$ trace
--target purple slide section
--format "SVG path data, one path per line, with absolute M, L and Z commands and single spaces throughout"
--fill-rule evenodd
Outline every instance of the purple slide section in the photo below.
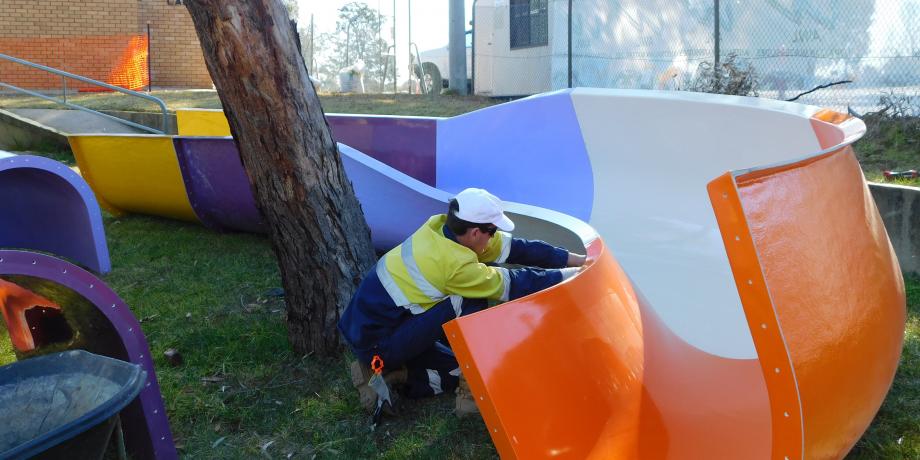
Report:
M 205 225 L 216 230 L 230 230 L 263 233 L 267 232 L 266 224 L 259 213 L 235 144 L 230 137 L 193 137 L 179 136 L 174 138 L 175 149 L 187 192 L 194 211 Z M 401 172 L 428 185 L 433 185 L 436 171 L 435 151 L 437 118 L 354 115 L 328 115 L 327 119 L 336 141 L 352 143 L 361 146 L 359 150 Z M 357 188 L 360 182 L 352 178 Z
M 343 164 L 372 231 L 372 240 L 377 250 L 387 250 L 398 244 L 422 224 L 431 215 L 445 212 L 449 195 L 348 146 L 339 143 Z M 194 165 L 195 174 L 190 174 L 183 165 L 183 173 L 192 203 L 201 220 L 217 228 L 252 231 L 252 222 L 261 222 L 234 142 L 231 137 L 207 138 L 176 137 L 175 141 L 182 165 L 187 162 Z M 206 190 L 207 199 L 201 199 L 201 190 Z M 238 187 L 239 183 L 246 184 L 245 190 Z M 195 158 L 194 162 L 188 162 L 188 158 Z
M 27 155 L 15 155 L 0 151 L 0 196 L 4 197 L 0 202 L 0 247 L 38 250 L 56 254 L 71 260 L 98 273 L 107 273 L 112 269 L 105 237 L 100 209 L 92 191 L 83 178 L 63 164 L 47 158 Z
M 379 250 L 388 250 L 401 243 L 433 215 L 447 212 L 447 202 L 452 195 L 434 188 L 344 144 L 339 144 L 342 160 L 348 176 L 352 183 L 370 229 L 374 247 Z
M 144 424 L 155 459 L 176 459 L 177 455 L 147 342 L 139 323 L 127 305 L 104 283 L 91 273 L 66 261 L 47 255 L 23 251 L 0 250 L 0 275 L 25 275 L 49 280 L 72 290 L 92 303 L 107 319 L 116 330 L 126 350 L 128 361 L 140 365 L 147 373 L 148 381 L 138 397 L 144 416 Z
M 467 187 L 485 188 L 504 200 L 529 204 L 565 213 L 586 221 L 590 220 L 594 196 L 594 180 L 591 166 L 569 91 L 565 90 L 527 98 L 439 121 L 437 131 L 437 175 L 435 187 L 454 194 Z
M 435 186 L 436 174 L 436 146 L 438 118 L 397 116 L 357 115 L 329 114 L 326 118 L 336 142 L 345 144 L 402 172 L 430 186 Z
M 236 146 L 231 138 L 215 137 L 174 137 L 175 149 L 188 196 L 194 211 L 205 225 L 215 230 L 233 230 L 257 233 L 267 233 L 267 228 L 258 209 Z

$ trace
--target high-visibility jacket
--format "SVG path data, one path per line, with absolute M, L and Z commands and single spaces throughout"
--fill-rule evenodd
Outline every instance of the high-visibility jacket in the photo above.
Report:
M 519 264 L 549 269 L 566 267 L 568 251 L 543 242 L 514 238 L 506 232 L 496 232 L 484 253 L 478 254 L 457 242 L 456 237 L 446 226 L 446 214 L 439 214 L 432 217 L 400 245 L 386 253 L 370 271 L 362 282 L 339 322 L 339 327 L 348 342 L 357 349 L 370 349 L 382 338 L 387 336 L 409 316 L 423 313 L 438 303 L 452 297 L 456 316 L 461 315 L 459 298 L 483 298 L 501 301 L 512 300 L 556 284 L 563 279 L 560 270 L 545 270 L 538 268 L 508 268 L 489 265 L 495 263 Z

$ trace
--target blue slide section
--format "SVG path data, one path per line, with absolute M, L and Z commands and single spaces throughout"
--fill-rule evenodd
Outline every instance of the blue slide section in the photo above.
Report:
M 503 200 L 525 203 L 562 212 L 586 221 L 590 220 L 594 196 L 594 179 L 590 162 L 571 98 L 571 90 L 564 90 L 491 107 L 467 114 L 438 121 L 436 185 L 440 189 L 454 194 L 467 187 L 486 188 Z
M 83 178 L 63 164 L 47 158 L 28 155 L 18 155 L 0 151 L 0 200 L 0 248 L 15 248 L 37 250 L 52 253 L 69 259 L 98 273 L 106 273 L 112 270 L 99 206 L 91 189 Z

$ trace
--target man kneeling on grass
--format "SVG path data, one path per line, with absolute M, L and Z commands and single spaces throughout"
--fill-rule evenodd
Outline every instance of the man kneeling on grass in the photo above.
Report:
M 489 301 L 508 301 L 542 290 L 571 277 L 585 261 L 585 256 L 571 253 L 543 242 L 512 238 L 513 223 L 504 213 L 502 202 L 486 190 L 471 188 L 462 191 L 449 202 L 448 213 L 433 216 L 404 242 L 384 255 L 365 277 L 337 325 L 359 361 L 351 364 L 352 381 L 359 390 L 362 405 L 369 411 L 374 409 L 378 395 L 368 384 L 371 373 L 370 365 L 376 356 L 383 361 L 385 381 L 410 399 L 457 391 L 457 414 L 477 412 L 467 386 L 461 384 L 460 368 L 442 330 L 442 325 L 454 318 L 486 309 Z M 490 265 L 494 263 L 515 264 L 542 268 L 506 268 Z

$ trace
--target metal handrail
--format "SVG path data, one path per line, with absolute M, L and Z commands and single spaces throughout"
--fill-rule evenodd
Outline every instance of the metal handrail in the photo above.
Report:
M 156 134 L 165 134 L 168 124 L 168 115 L 165 103 L 159 98 L 105 83 L 57 69 L 34 63 L 0 53 L 0 58 L 9 61 L 65 77 L 70 78 L 132 96 L 141 98 L 158 104 L 162 112 L 162 130 L 158 130 L 94 110 L 64 101 L 29 90 L 5 83 L 0 82 L 0 86 L 5 87 L 26 94 L 61 104 L 67 107 L 98 115 L 132 127 Z
M 381 83 L 381 92 L 383 92 L 386 85 L 386 78 L 388 73 L 389 67 L 389 53 L 391 49 L 395 52 L 393 53 L 394 69 L 394 94 L 398 93 L 397 92 L 396 84 L 397 78 L 395 74 L 397 69 L 395 64 L 396 58 L 395 49 L 395 45 L 389 45 L 384 55 L 385 59 L 385 65 L 383 71 L 383 77 Z
M 414 65 L 411 61 L 412 56 L 411 47 L 415 46 L 415 56 L 419 71 L 420 88 L 423 94 L 428 94 L 429 92 L 426 87 L 426 83 L 424 80 L 424 70 L 420 58 L 420 54 L 416 43 L 412 42 L 410 45 L 410 69 Z

